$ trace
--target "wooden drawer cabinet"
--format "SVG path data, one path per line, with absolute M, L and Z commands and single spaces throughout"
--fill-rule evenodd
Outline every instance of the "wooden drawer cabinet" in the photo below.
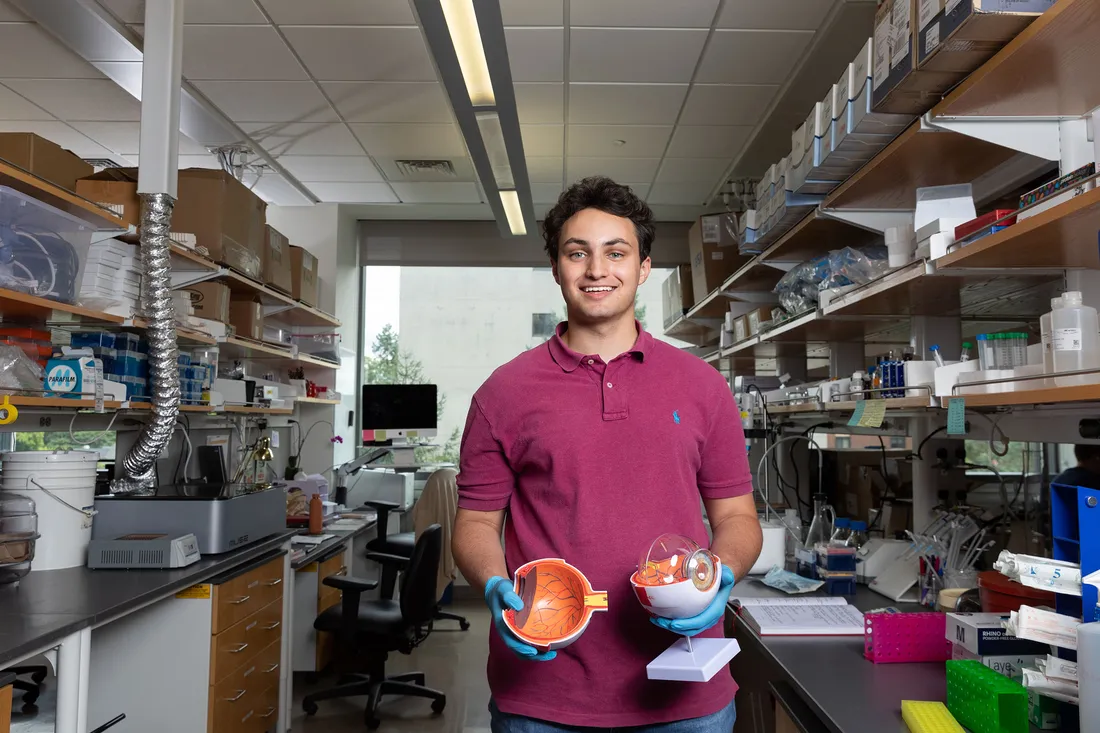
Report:
M 212 637 L 211 642 L 211 663 L 212 667 L 211 680 L 215 685 L 253 660 L 257 654 L 273 643 L 277 643 L 281 639 L 282 607 L 282 600 L 279 599 L 223 632 Z
M 282 598 L 282 579 L 283 565 L 281 560 L 263 565 L 221 584 L 213 586 L 213 633 L 218 634 L 259 610 L 270 604 L 273 600 Z
M 278 673 L 281 650 L 280 644 L 276 642 L 259 652 L 245 665 L 212 687 L 209 703 L 212 728 L 214 732 L 228 731 L 235 733 L 240 730 L 264 731 L 267 727 L 257 727 L 261 721 L 273 722 L 268 715 L 271 709 L 278 710 Z
M 344 562 L 344 554 L 342 552 L 320 563 L 318 569 L 317 614 L 342 603 L 342 592 L 338 589 L 323 584 L 325 579 L 334 575 L 346 575 L 348 570 Z M 335 647 L 335 635 L 327 632 L 317 632 L 315 669 L 322 672 L 332 661 Z
M 13 689 L 10 684 L 0 689 L 0 733 L 10 733 L 13 693 Z

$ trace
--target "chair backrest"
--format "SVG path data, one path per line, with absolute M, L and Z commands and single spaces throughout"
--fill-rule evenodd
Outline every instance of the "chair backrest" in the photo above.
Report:
M 442 527 L 438 524 L 433 524 L 425 529 L 417 539 L 409 565 L 402 575 L 400 591 L 400 603 L 402 615 L 406 623 L 417 625 L 426 624 L 434 618 L 437 601 L 436 590 L 436 581 L 442 550 Z

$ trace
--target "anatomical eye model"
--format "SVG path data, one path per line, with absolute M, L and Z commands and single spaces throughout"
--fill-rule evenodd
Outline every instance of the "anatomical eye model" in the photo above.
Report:
M 572 643 L 584 632 L 594 612 L 607 610 L 607 593 L 593 590 L 587 578 L 576 568 L 560 559 L 540 559 L 521 566 L 515 573 L 515 591 L 523 601 L 524 607 L 519 611 L 505 610 L 503 615 L 505 624 L 521 640 L 543 651 L 562 648 Z
M 653 615 L 673 619 L 692 617 L 703 611 L 717 595 L 722 565 L 716 556 L 687 537 L 674 534 L 663 534 L 657 538 L 643 554 L 638 565 L 638 570 L 631 576 L 631 584 L 640 603 Z

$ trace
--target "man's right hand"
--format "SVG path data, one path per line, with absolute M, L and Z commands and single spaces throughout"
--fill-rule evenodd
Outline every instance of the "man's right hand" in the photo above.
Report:
M 492 614 L 495 628 L 507 647 L 522 658 L 537 661 L 548 661 L 556 658 L 556 651 L 540 652 L 535 647 L 521 641 L 512 633 L 504 622 L 503 613 L 506 608 L 517 612 L 523 609 L 524 605 L 522 600 L 514 591 L 510 583 L 504 578 L 500 576 L 494 576 L 487 583 L 485 587 L 485 600 Z

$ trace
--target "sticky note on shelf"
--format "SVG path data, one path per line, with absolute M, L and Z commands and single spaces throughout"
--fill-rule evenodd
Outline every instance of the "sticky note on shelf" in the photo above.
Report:
M 885 416 L 886 400 L 865 400 L 857 401 L 855 409 L 851 418 L 848 423 L 848 427 L 859 427 L 876 428 L 881 427 Z
M 947 427 L 946 431 L 948 435 L 963 435 L 967 432 L 965 416 L 965 399 L 961 397 L 955 397 L 948 400 L 948 405 Z

